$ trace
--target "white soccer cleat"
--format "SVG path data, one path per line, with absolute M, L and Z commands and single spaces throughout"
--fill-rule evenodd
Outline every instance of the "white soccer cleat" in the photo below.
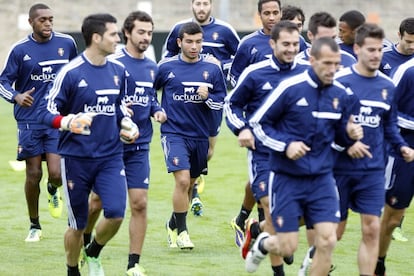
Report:
M 265 259 L 266 255 L 261 252 L 259 248 L 259 243 L 270 236 L 268 232 L 263 232 L 257 237 L 256 241 L 250 250 L 246 257 L 245 268 L 247 272 L 251 273 L 255 272 L 258 268 L 262 260 Z

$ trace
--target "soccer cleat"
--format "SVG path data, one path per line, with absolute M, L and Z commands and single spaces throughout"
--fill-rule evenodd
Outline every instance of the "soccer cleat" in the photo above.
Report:
M 87 265 L 88 263 L 88 268 L 89 276 L 105 276 L 104 272 L 99 256 L 98 258 L 92 257 L 86 255 L 85 258 Z
M 230 223 L 232 228 L 235 232 L 235 243 L 237 247 L 241 247 L 244 240 L 244 232 L 241 228 L 236 222 L 237 216 L 233 218 Z
M 183 249 L 187 249 L 191 250 L 194 248 L 194 244 L 191 241 L 189 235 L 187 231 L 182 231 L 177 237 L 176 243 L 179 248 L 183 250 Z
M 393 232 L 392 235 L 392 239 L 398 241 L 403 242 L 407 242 L 408 240 L 408 238 L 404 236 L 404 233 L 401 227 L 396 227 Z
M 168 246 L 171 248 L 176 248 L 177 246 L 177 229 L 174 229 L 174 230 L 169 227 L 169 221 L 166 222 L 167 238 Z
M 192 199 L 191 208 L 192 213 L 193 211 L 194 216 L 203 216 L 203 205 L 199 197 L 195 197 Z
M 205 185 L 205 179 L 203 175 L 201 175 L 197 178 L 196 183 L 198 184 L 197 189 L 198 193 L 200 194 L 204 191 Z
M 42 237 L 42 231 L 39 229 L 35 228 L 31 228 L 29 231 L 29 233 L 25 240 L 25 242 L 39 242 Z
M 135 266 L 127 270 L 126 275 L 129 276 L 145 276 L 147 275 L 145 269 L 141 266 L 139 264 L 135 264 Z
M 79 269 L 83 268 L 83 266 L 84 266 L 86 262 L 86 258 L 85 247 L 82 246 L 78 261 L 78 265 Z
M 294 260 L 294 255 L 290 255 L 292 256 L 287 256 L 283 257 L 284 262 L 288 265 L 289 265 L 293 264 Z
M 246 259 L 246 257 L 250 249 L 253 238 L 252 239 L 251 227 L 254 223 L 258 223 L 256 219 L 251 218 L 246 221 L 246 225 L 245 229 L 244 238 L 240 248 L 241 248 L 241 254 L 243 259 Z
M 56 191 L 54 195 L 52 195 L 48 193 L 48 204 L 49 212 L 53 218 L 58 218 L 61 216 L 62 212 L 62 199 L 60 195 L 59 189 L 56 189 Z
M 304 276 L 309 275 L 310 268 L 312 261 L 313 256 L 315 251 L 315 247 L 313 246 L 311 246 L 307 251 L 305 256 L 298 273 L 298 276 Z
M 255 242 L 252 247 L 248 253 L 246 257 L 245 266 L 246 271 L 250 273 L 251 273 L 255 272 L 258 268 L 260 263 L 266 256 L 266 254 L 264 254 L 260 251 L 259 246 L 260 242 L 265 239 L 269 237 L 269 234 L 266 232 L 262 232 L 257 238 Z

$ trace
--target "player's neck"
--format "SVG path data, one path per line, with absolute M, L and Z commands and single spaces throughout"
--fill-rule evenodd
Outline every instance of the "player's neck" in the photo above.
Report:
M 145 55 L 144 52 L 137 51 L 137 49 L 132 45 L 128 43 L 127 43 L 125 47 L 125 48 L 129 55 L 130 55 L 134 58 L 139 59 L 144 59 Z
M 371 70 L 367 68 L 359 62 L 357 62 L 354 67 L 354 68 L 359 75 L 366 77 L 373 77 L 377 74 L 377 70 Z
M 86 48 L 84 52 L 84 55 L 90 63 L 96 66 L 104 65 L 106 62 L 106 55 L 102 54 L 99 50 L 89 47 L 90 48 Z

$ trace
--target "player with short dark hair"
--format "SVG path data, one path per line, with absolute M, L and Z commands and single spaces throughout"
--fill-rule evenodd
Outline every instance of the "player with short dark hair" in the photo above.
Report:
M 362 127 L 349 121 L 353 106 L 349 93 L 341 84 L 334 80 L 334 75 L 340 65 L 340 54 L 338 45 L 332 38 L 324 37 L 313 42 L 310 61 L 311 67 L 302 73 L 284 80 L 273 90 L 249 121 L 255 135 L 270 151 L 269 200 L 272 219 L 277 235 L 270 235 L 266 232 L 261 232 L 246 258 L 246 271 L 255 272 L 267 253 L 283 256 L 293 255 L 297 248 L 299 236 L 299 218 L 303 216 L 307 225 L 315 228 L 315 242 L 318 252 L 314 257 L 311 271 L 312 275 L 327 275 L 330 269 L 332 253 L 336 242 L 336 228 L 339 221 L 339 201 L 333 177 L 333 167 L 334 155 L 330 145 L 334 141 L 340 141 L 348 144 L 363 137 Z
M 336 19 L 330 14 L 326 12 L 317 12 L 312 15 L 309 20 L 308 27 L 307 35 L 311 43 L 315 40 L 322 37 L 329 37 L 335 39 L 336 37 Z M 341 64 L 340 68 L 348 67 L 355 63 L 356 59 L 352 55 L 345 51 L 341 49 L 340 51 L 341 57 Z M 303 62 L 308 63 L 309 58 L 310 54 L 310 48 L 309 48 L 298 54 L 297 58 L 299 59 L 298 62 Z
M 148 48 L 152 39 L 154 24 L 151 16 L 144 11 L 134 11 L 127 16 L 124 22 L 122 32 L 126 46 L 107 58 L 116 60 L 124 64 L 128 72 L 127 83 L 127 92 L 124 96 L 124 101 L 133 112 L 132 119 L 140 129 L 140 137 L 133 143 L 124 145 L 123 159 L 125 168 L 131 214 L 129 225 L 129 250 L 127 270 L 126 274 L 131 276 L 136 275 L 145 275 L 145 269 L 139 264 L 147 227 L 147 212 L 148 192 L 150 176 L 150 165 L 149 152 L 153 131 L 151 116 L 156 121 L 162 123 L 166 120 L 166 116 L 158 102 L 153 84 L 159 68 L 152 60 L 145 56 L 145 52 Z M 88 225 L 84 234 L 84 243 L 86 247 L 90 241 L 93 228 L 102 208 L 98 194 L 92 193 L 89 203 L 89 210 Z
M 351 54 L 356 58 L 353 47 L 354 46 L 356 30 L 358 27 L 365 23 L 365 17 L 360 11 L 356 10 L 351 10 L 344 13 L 340 16 L 338 25 L 339 31 L 338 36 L 340 40 L 338 43 L 341 49 Z
M 161 125 L 161 141 L 168 172 L 174 174 L 175 184 L 172 201 L 173 205 L 173 211 L 166 225 L 169 247 L 178 247 L 182 249 L 191 249 L 195 246 L 190 239 L 186 222 L 187 212 L 193 186 L 200 174 L 207 174 L 207 164 L 209 145 L 209 137 L 214 137 L 218 135 L 222 117 L 222 105 L 227 92 L 224 75 L 219 65 L 213 61 L 200 57 L 203 38 L 203 31 L 199 24 L 191 21 L 182 25 L 178 33 L 177 43 L 181 50 L 181 54 L 162 60 L 159 64 L 159 72 L 154 85 L 157 90 L 162 88 L 162 96 L 161 105 L 164 109 L 168 117 L 167 121 Z
M 386 275 L 385 261 L 389 247 L 391 243 L 393 230 L 399 225 L 406 209 L 410 206 L 414 193 L 413 187 L 414 179 L 413 173 L 414 169 L 413 163 L 406 163 L 402 158 L 391 153 L 392 158 L 388 161 L 386 179 L 386 189 L 385 204 L 382 216 L 381 223 L 380 241 L 379 254 L 375 271 L 375 275 L 382 276 Z M 413 90 L 414 84 L 414 57 L 409 60 L 398 67 L 393 74 L 393 81 L 396 86 L 396 101 L 398 113 L 398 125 L 400 128 L 400 133 L 410 146 L 414 148 L 414 134 L 413 136 L 414 114 Z
M 14 116 L 17 122 L 18 132 L 18 143 L 17 160 L 25 160 L 26 170 L 25 193 L 30 223 L 30 227 L 26 242 L 38 242 L 42 236 L 41 225 L 39 219 L 39 206 L 40 184 L 43 172 L 42 167 L 42 160 L 46 160 L 48 173 L 47 185 L 50 214 L 56 218 L 60 217 L 62 212 L 62 201 L 58 187 L 62 186 L 60 171 L 60 157 L 58 153 L 58 131 L 50 128 L 38 122 L 37 111 L 42 100 L 46 94 L 48 85 L 53 82 L 59 69 L 77 55 L 76 43 L 71 36 L 53 31 L 53 25 L 54 19 L 53 12 L 47 5 L 39 3 L 30 7 L 28 21 L 33 31 L 30 35 L 14 44 L 6 59 L 5 66 L 0 75 L 0 96 L 14 105 Z
M 302 51 L 311 46 L 309 44 L 302 35 L 305 19 L 305 15 L 302 9 L 299 7 L 291 5 L 287 5 L 282 7 L 282 13 L 281 20 L 287 20 L 292 22 L 296 24 L 299 30 L 300 36 L 300 49 L 298 50 Z
M 248 149 L 249 172 L 251 187 L 256 201 L 260 203 L 264 210 L 265 220 L 259 223 L 254 219 L 250 219 L 246 222 L 246 226 L 244 239 L 241 245 L 242 253 L 242 257 L 245 258 L 248 252 L 250 244 L 260 233 L 263 230 L 270 233 L 274 233 L 269 207 L 267 182 L 270 168 L 268 160 L 269 156 L 269 151 L 261 142 L 256 140 L 248 123 L 248 121 L 269 93 L 278 86 L 282 80 L 299 73 L 303 72 L 308 66 L 296 64 L 294 59 L 299 50 L 299 31 L 296 24 L 286 20 L 278 23 L 272 28 L 270 45 L 273 50 L 272 56 L 268 59 L 254 64 L 245 69 L 239 79 L 238 83 L 234 89 L 225 99 L 224 111 L 225 111 L 227 125 L 238 138 L 239 145 Z M 275 256 L 271 256 L 271 264 L 274 275 L 284 275 L 282 258 Z M 242 217 L 240 213 L 237 218 Z
M 127 109 L 123 102 L 126 85 L 126 71 L 124 65 L 117 61 L 107 59 L 108 55 L 114 53 L 120 39 L 116 22 L 116 18 L 109 14 L 91 14 L 84 19 L 82 25 L 82 32 L 87 46 L 84 52 L 61 69 L 42 106 L 39 110 L 39 119 L 45 124 L 62 130 L 60 137 L 59 152 L 62 157 L 62 179 L 68 207 L 68 227 L 64 236 L 64 242 L 68 275 L 80 275 L 78 264 L 82 243 L 83 234 L 87 224 L 88 214 L 88 198 L 92 190 L 100 197 L 104 211 L 103 216 L 96 226 L 93 241 L 85 248 L 84 256 L 89 268 L 89 275 L 104 275 L 99 255 L 103 248 L 117 232 L 123 220 L 126 204 L 126 181 L 123 160 L 123 143 L 133 143 L 139 134 L 138 127 L 131 120 Z
M 357 255 L 359 271 L 359 275 L 373 275 L 379 250 L 380 218 L 384 203 L 384 179 L 387 154 L 386 149 L 386 142 L 391 145 L 395 153 L 407 162 L 411 162 L 414 158 L 414 152 L 408 145 L 401 136 L 397 124 L 397 111 L 395 103 L 395 87 L 391 80 L 378 70 L 382 56 L 384 32 L 378 25 L 365 23 L 358 27 L 355 33 L 355 52 L 358 60 L 356 64 L 340 71 L 336 74 L 336 80 L 352 90 L 360 104 L 360 108 L 357 113 L 353 114 L 355 122 L 361 125 L 364 130 L 364 138 L 345 148 L 341 148 L 334 166 L 334 174 L 339 193 L 341 217 L 337 232 L 338 241 L 344 234 L 348 216 L 348 208 L 360 214 L 362 235 Z M 367 150 L 371 153 L 364 154 Z
M 251 64 L 264 60 L 272 54 L 272 50 L 269 46 L 269 42 L 271 30 L 275 24 L 279 22 L 282 15 L 281 10 L 281 2 L 278 0 L 259 0 L 257 5 L 258 7 L 258 14 L 262 24 L 262 28 L 254 32 L 243 37 L 238 48 L 230 70 L 230 81 L 232 86 L 235 87 L 237 81 L 243 70 Z

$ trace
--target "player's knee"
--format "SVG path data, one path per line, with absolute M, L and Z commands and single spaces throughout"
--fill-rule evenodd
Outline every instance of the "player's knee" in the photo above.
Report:
M 27 183 L 32 184 L 38 184 L 40 181 L 42 177 L 42 172 L 40 169 L 36 168 L 27 168 L 26 173 L 27 177 L 26 178 Z
M 142 198 L 136 199 L 130 202 L 131 209 L 131 213 L 142 214 L 142 213 L 146 213 L 147 207 L 147 198 L 143 197 Z

